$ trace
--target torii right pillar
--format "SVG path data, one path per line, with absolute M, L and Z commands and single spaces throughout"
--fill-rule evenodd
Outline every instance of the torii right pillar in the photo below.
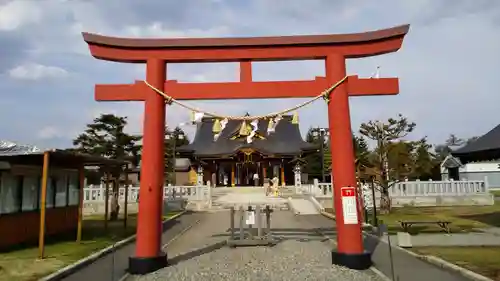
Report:
M 349 104 L 348 81 L 338 86 L 331 94 L 328 104 L 328 116 L 332 165 L 333 193 L 333 197 L 337 231 L 337 249 L 332 251 L 332 263 L 346 266 L 355 269 L 368 269 L 371 265 L 371 254 L 363 250 L 362 229 L 358 215 L 357 200 L 356 191 L 347 194 L 350 198 L 344 198 L 342 193 L 348 188 L 356 187 L 355 169 Z M 346 76 L 346 60 L 344 56 L 340 54 L 331 54 L 326 57 L 325 61 L 326 79 L 332 84 L 340 80 Z M 345 206 L 350 200 L 352 206 Z

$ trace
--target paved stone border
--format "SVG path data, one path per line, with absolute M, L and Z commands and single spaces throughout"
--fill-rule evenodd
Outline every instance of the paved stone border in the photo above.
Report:
M 39 281 L 53 281 L 60 280 L 65 277 L 92 263 L 102 257 L 121 248 L 126 245 L 130 244 L 132 242 L 136 240 L 136 234 L 117 242 L 103 249 L 73 263 L 53 273 L 38 280 Z M 163 224 L 171 220 L 175 219 L 188 212 L 185 210 L 163 221 Z
M 494 280 L 474 272 L 446 261 L 442 259 L 435 256 L 429 255 L 430 256 L 422 255 L 418 255 L 417 258 L 418 258 L 435 265 L 442 268 L 449 270 L 454 271 L 467 278 L 477 281 L 494 281 Z
M 387 276 L 375 267 L 373 266 L 372 266 L 368 269 L 370 270 L 379 277 L 385 281 L 392 281 L 392 279 Z M 335 216 L 333 214 L 326 212 L 321 212 L 321 216 L 322 215 L 330 219 L 335 220 Z M 329 236 L 322 233 L 320 234 L 330 241 L 334 246 L 337 245 L 337 242 Z
M 322 213 L 320 214 L 330 219 L 335 220 L 335 216 L 332 214 L 325 211 L 319 212 Z
M 161 249 L 164 250 L 173 242 L 188 231 L 189 230 L 195 225 L 199 223 L 202 220 L 197 220 L 195 223 L 190 225 L 184 229 L 179 233 L 176 235 L 166 243 L 164 245 L 163 244 Z M 119 281 L 123 281 L 127 279 L 127 278 L 131 276 L 130 273 L 126 272 L 119 280 Z
M 391 246 L 396 247 L 404 252 L 414 257 L 444 269 L 455 272 L 463 276 L 472 280 L 479 281 L 494 281 L 494 280 L 459 266 L 452 263 L 446 261 L 438 257 L 430 255 L 421 255 L 403 248 L 396 245 Z M 368 232 L 364 231 L 365 234 L 377 239 L 381 242 L 388 244 L 387 242 L 379 237 Z M 372 228 L 374 226 L 370 225 Z

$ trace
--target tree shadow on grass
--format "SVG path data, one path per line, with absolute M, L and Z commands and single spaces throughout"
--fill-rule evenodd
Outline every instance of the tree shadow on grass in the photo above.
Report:
M 459 216 L 460 218 L 477 221 L 491 226 L 494 227 L 500 227 L 500 212 L 492 212 L 488 213 L 478 214 L 463 215 Z

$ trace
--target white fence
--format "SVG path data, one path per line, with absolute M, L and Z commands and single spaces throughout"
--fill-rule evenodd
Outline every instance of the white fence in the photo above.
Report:
M 407 181 L 395 183 L 388 190 L 393 207 L 414 206 L 449 206 L 472 205 L 494 205 L 494 196 L 489 191 L 489 186 L 487 180 L 481 181 L 420 181 Z M 296 193 L 313 195 L 319 201 L 328 206 L 332 205 L 333 192 L 332 183 L 320 183 L 315 179 L 314 184 L 304 185 L 296 187 Z M 373 193 L 370 185 L 365 184 L 360 186 L 361 190 L 360 196 L 367 207 L 371 208 L 374 201 L 378 205 L 380 202 L 381 193 L 379 188 L 375 187 L 375 200 L 373 200 Z
M 211 196 L 210 185 L 204 186 L 164 186 L 163 193 L 164 200 L 184 199 L 190 201 L 197 200 L 209 200 Z M 90 185 L 84 188 L 84 203 L 96 203 L 105 201 L 105 187 L 102 183 L 101 185 Z M 127 201 L 131 203 L 138 201 L 139 195 L 139 186 L 129 186 Z M 120 187 L 119 190 L 118 198 L 121 202 L 125 201 L 125 187 Z M 112 191 L 109 187 L 109 195 L 112 196 Z
M 307 194 L 312 195 L 317 197 L 326 196 L 331 197 L 333 193 L 333 185 L 330 183 L 321 183 L 316 179 L 314 179 L 314 183 L 312 184 L 304 184 L 297 186 L 295 186 L 295 190 L 297 194 Z
M 406 181 L 393 184 L 389 189 L 389 194 L 391 197 L 420 196 L 434 196 L 438 195 L 443 196 L 460 196 L 478 194 L 489 194 L 489 187 L 487 181 L 416 181 Z M 332 196 L 333 194 L 332 183 L 319 183 L 317 179 L 315 179 L 313 184 L 307 184 L 296 187 L 297 193 L 303 193 L 318 196 Z M 376 197 L 380 196 L 380 192 L 378 188 L 376 188 Z M 368 185 L 362 190 L 372 190 Z
M 485 194 L 489 193 L 489 187 L 487 181 L 406 181 L 397 183 L 389 189 L 389 194 L 392 196 L 432 196 L 436 195 L 449 196 L 459 196 L 475 194 Z

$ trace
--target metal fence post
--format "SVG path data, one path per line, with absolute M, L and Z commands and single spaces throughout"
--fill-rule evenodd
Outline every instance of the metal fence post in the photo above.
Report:
M 257 227 L 257 235 L 259 238 L 262 237 L 262 231 L 261 214 L 261 207 L 259 206 L 257 206 L 255 211 Z
M 229 239 L 233 239 L 236 237 L 234 236 L 235 228 L 234 221 L 235 211 L 234 207 L 230 207 L 230 236 L 231 238 Z
M 244 238 L 244 216 L 245 212 L 242 206 L 240 206 L 239 210 L 240 222 L 239 229 L 240 233 L 239 234 L 240 240 L 243 240 Z
M 267 234 L 265 235 L 270 235 L 270 228 L 271 230 L 270 223 L 271 225 L 270 216 L 271 210 L 269 205 L 266 205 L 266 211 L 265 209 L 266 215 L 266 232 Z

